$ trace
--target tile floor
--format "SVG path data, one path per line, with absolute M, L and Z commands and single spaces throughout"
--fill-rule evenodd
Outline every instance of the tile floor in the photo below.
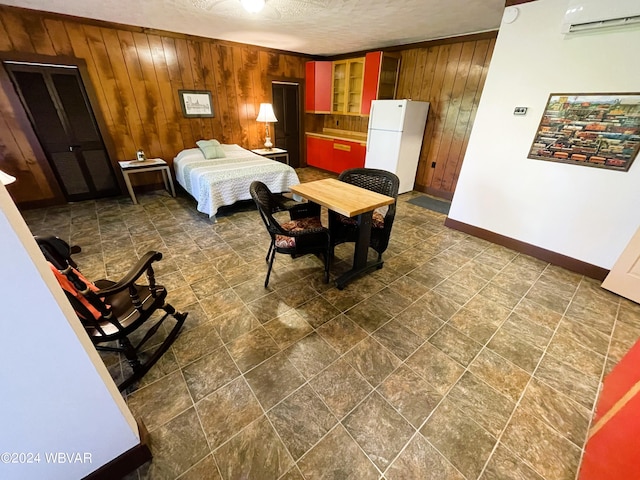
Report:
M 269 288 L 263 288 L 268 237 L 255 210 L 248 206 L 226 209 L 215 224 L 194 210 L 194 202 L 184 195 L 175 199 L 162 192 L 139 195 L 140 205 L 133 205 L 127 197 L 23 212 L 34 234 L 55 234 L 84 248 L 75 258 L 88 278 L 118 277 L 143 253 L 153 248 L 165 254 L 155 271 L 160 282 L 169 288 L 169 302 L 190 313 L 182 334 L 160 362 L 126 398 L 131 410 L 149 429 L 154 459 L 127 479 L 461 479 L 575 479 L 601 378 L 640 335 L 640 306 L 600 289 L 598 282 L 442 226 L 445 216 L 407 203 L 413 194 L 402 194 L 384 268 L 349 284 L 343 291 L 322 283 L 322 263 L 312 255 L 293 260 L 278 254 Z M 332 276 L 348 268 L 352 246 L 338 247 Z M 116 356 L 103 356 L 115 378 L 126 368 Z M 302 182 L 324 175 L 312 169 L 299 170 Z

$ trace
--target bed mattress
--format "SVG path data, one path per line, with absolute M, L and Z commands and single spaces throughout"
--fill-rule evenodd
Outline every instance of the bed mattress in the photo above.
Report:
M 300 183 L 297 174 L 293 168 L 287 165 L 256 154 L 237 145 L 221 145 L 227 157 L 216 159 L 206 159 L 199 148 L 185 149 L 176 156 L 173 164 L 177 182 L 197 201 L 197 210 L 213 218 L 221 206 L 231 205 L 240 200 L 251 200 L 249 189 L 251 183 L 255 180 L 261 181 L 267 185 L 272 192 L 277 193 L 289 191 L 290 186 Z

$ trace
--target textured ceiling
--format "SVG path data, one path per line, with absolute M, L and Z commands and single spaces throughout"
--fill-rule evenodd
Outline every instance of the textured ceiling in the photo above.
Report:
M 4 4 L 101 20 L 226 40 L 315 55 L 333 55 L 498 29 L 504 8 L 504 0 L 269 0 L 261 13 L 251 14 L 243 11 L 239 0 L 0 0 Z M 199 3 L 206 8 L 197 8 L 193 3 Z

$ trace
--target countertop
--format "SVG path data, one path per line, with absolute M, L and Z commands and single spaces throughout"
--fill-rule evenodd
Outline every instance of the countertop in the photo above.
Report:
M 367 138 L 367 134 L 359 132 L 353 132 L 345 130 L 333 129 L 324 128 L 322 132 L 305 132 L 306 135 L 311 136 L 330 139 L 357 142 L 364 144 L 366 144 Z

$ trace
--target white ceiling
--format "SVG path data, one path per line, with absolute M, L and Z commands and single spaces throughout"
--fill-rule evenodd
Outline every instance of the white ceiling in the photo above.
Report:
M 332 55 L 354 52 L 497 29 L 500 23 L 504 8 L 504 0 L 268 0 L 263 12 L 251 14 L 244 11 L 239 0 L 0 0 L 4 4 L 125 24 L 250 44 L 313 55 Z M 204 10 L 193 5 L 198 1 L 207 5 Z

